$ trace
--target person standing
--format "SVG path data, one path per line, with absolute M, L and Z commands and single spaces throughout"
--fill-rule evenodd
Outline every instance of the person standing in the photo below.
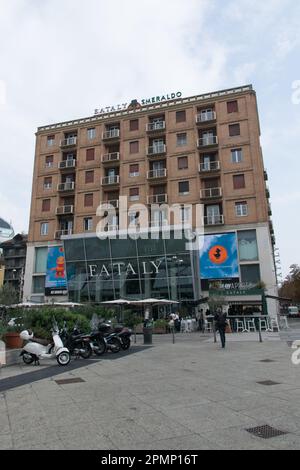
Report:
M 215 327 L 217 331 L 219 331 L 222 347 L 223 348 L 225 348 L 226 340 L 226 334 L 225 334 L 227 323 L 227 314 L 220 309 L 218 309 L 218 310 L 214 317 Z

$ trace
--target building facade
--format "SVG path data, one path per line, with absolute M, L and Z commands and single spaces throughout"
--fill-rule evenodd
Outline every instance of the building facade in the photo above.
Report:
M 109 110 L 88 118 L 41 127 L 37 131 L 24 295 L 25 300 L 45 301 L 55 295 L 65 301 L 68 296 L 79 301 L 99 301 L 117 297 L 122 294 L 141 297 L 147 294 L 157 297 L 173 297 L 172 279 L 186 276 L 175 275 L 175 268 L 180 272 L 180 263 L 172 267 L 171 257 L 181 260 L 185 256 L 191 260 L 185 272 L 192 281 L 182 281 L 182 287 L 176 289 L 176 298 L 183 299 L 208 295 L 214 281 L 225 282 L 230 291 L 239 286 L 264 284 L 268 293 L 274 295 L 277 291 L 274 263 L 274 249 L 275 239 L 271 216 L 270 196 L 260 143 L 260 129 L 255 90 L 251 85 L 187 98 L 166 99 L 152 98 L 141 105 L 135 100 L 125 109 Z M 169 249 L 166 243 L 146 241 L 141 245 L 137 240 L 133 249 L 132 241 L 101 241 L 95 235 L 100 222 L 110 238 L 124 228 L 124 219 L 131 226 L 137 226 L 140 220 L 146 218 L 149 227 L 174 227 L 187 217 L 193 230 L 201 225 L 206 237 L 233 234 L 237 253 L 236 270 L 230 274 L 223 275 L 214 270 L 216 276 L 202 274 L 200 263 L 197 270 L 194 265 L 194 253 L 188 255 L 186 246 Z M 47 262 L 50 248 L 65 246 L 67 282 L 52 290 L 46 283 Z M 143 264 L 152 253 L 155 258 L 164 257 L 158 273 L 153 264 L 150 271 L 165 281 L 146 284 Z M 230 302 L 251 302 L 251 296 L 236 297 L 229 292 Z M 98 211 L 99 203 L 108 202 L 114 211 Z M 98 265 L 104 267 L 96 281 L 93 274 Z M 120 206 L 120 196 L 126 197 L 128 207 L 124 209 Z M 125 274 L 121 272 L 118 263 L 121 258 L 125 259 Z M 137 261 L 136 269 L 127 262 L 132 255 Z M 174 205 L 179 206 L 179 215 L 169 209 Z M 146 246 L 150 250 L 147 255 L 142 251 Z M 121 289 L 122 282 L 129 286 Z M 89 246 L 96 246 L 91 253 Z M 114 267 L 109 271 L 107 264 Z
M 27 243 L 27 235 L 21 234 L 16 234 L 12 239 L 2 243 L 0 247 L 3 251 L 3 255 L 4 265 L 5 266 L 3 283 L 8 284 L 14 288 L 18 293 L 21 302 L 23 295 L 23 290 L 25 270 L 26 257 Z

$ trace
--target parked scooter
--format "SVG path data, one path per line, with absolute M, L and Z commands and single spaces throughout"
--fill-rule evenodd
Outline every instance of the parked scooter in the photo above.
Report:
M 98 327 L 98 333 L 103 340 L 105 341 L 106 345 L 106 349 L 114 353 L 118 353 L 121 350 L 122 346 L 121 341 L 117 333 L 113 332 L 112 333 L 111 325 L 108 323 L 100 323 Z M 96 350 L 95 349 L 95 353 L 99 355 Z
M 22 351 L 20 354 L 22 357 L 25 364 L 30 364 L 34 362 L 36 366 L 40 364 L 39 359 L 49 359 L 56 358 L 59 365 L 64 366 L 68 365 L 70 361 L 71 357 L 68 348 L 64 347 L 63 343 L 59 335 L 59 331 L 58 327 L 56 323 L 54 323 L 52 332 L 53 342 L 49 344 L 46 340 L 39 339 L 34 337 L 34 333 L 28 330 L 25 330 L 20 333 L 21 340 L 22 339 L 29 342 L 24 346 Z
M 113 330 L 112 328 L 112 332 L 116 333 L 118 337 L 120 340 L 122 349 L 125 350 L 129 349 L 131 344 L 131 340 L 132 330 L 128 328 L 121 325 L 117 325 Z
M 71 333 L 69 333 L 66 326 L 66 324 L 64 321 L 64 326 L 60 333 L 63 344 L 70 350 L 70 354 L 78 357 L 80 356 L 85 359 L 89 359 L 92 354 L 91 340 L 89 335 L 82 334 L 76 325 Z

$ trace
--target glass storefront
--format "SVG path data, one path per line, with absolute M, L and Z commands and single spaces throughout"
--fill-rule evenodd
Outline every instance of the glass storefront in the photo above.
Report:
M 96 237 L 87 237 L 64 240 L 65 254 L 69 296 L 70 301 L 79 302 L 101 302 L 121 298 L 131 299 L 156 298 L 172 299 L 177 301 L 198 299 L 198 295 L 195 290 L 195 283 L 199 284 L 198 261 L 198 252 L 190 251 L 186 248 L 187 239 L 177 239 L 173 232 L 170 240 L 164 240 L 161 235 L 156 239 L 109 239 L 101 240 Z

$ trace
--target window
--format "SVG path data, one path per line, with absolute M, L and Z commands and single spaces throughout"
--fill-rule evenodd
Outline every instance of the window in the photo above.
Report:
M 236 136 L 240 135 L 240 124 L 231 124 L 233 125 L 229 125 L 229 136 Z
M 256 230 L 249 230 L 245 231 L 238 231 L 238 239 L 239 255 L 240 261 L 254 261 L 258 260 L 258 250 L 257 243 Z
M 178 169 L 180 170 L 184 169 L 188 169 L 188 157 L 186 156 L 184 157 L 179 157 L 178 160 Z
M 135 120 L 130 120 L 129 127 L 130 127 L 130 131 L 137 131 L 139 128 L 139 120 L 137 119 L 133 119 Z
M 231 152 L 231 159 L 232 163 L 238 163 L 242 162 L 243 158 L 243 156 L 242 149 L 232 149 Z
M 53 146 L 55 141 L 55 136 L 53 135 L 49 135 L 51 136 L 47 136 L 47 144 L 48 148 L 49 146 Z
M 254 264 L 252 265 L 242 265 L 240 266 L 241 272 L 241 278 L 242 282 L 256 284 L 260 282 L 260 271 L 259 266 L 258 264 Z
M 183 111 L 177 111 L 176 114 L 176 123 L 178 123 L 185 122 L 186 120 L 186 112 L 185 110 Z
M 42 224 L 41 222 L 40 231 L 40 235 L 43 236 L 47 236 L 48 234 L 49 227 L 49 223 L 47 222 L 43 222 Z
M 93 193 L 89 193 L 91 194 L 85 194 L 84 197 L 84 207 L 93 207 Z
M 188 206 L 187 207 L 183 206 L 185 207 L 181 207 L 181 222 L 187 223 L 191 223 L 192 224 L 191 216 L 192 214 L 192 208 Z
M 139 199 L 139 188 L 130 188 L 129 193 L 130 201 L 140 200 Z
M 42 202 L 42 210 L 43 212 L 50 211 L 51 204 L 51 200 L 49 199 L 44 199 Z
M 179 194 L 184 195 L 190 194 L 189 193 L 189 181 L 185 181 L 183 182 L 179 182 Z
M 131 177 L 135 177 L 139 176 L 139 164 L 132 164 L 131 166 L 130 164 L 129 172 L 129 176 Z
M 47 190 L 51 189 L 52 187 L 52 177 L 47 177 L 45 178 L 44 179 L 44 189 Z
M 45 276 L 34 276 L 33 279 L 33 285 L 32 290 L 33 288 L 33 294 L 44 294 L 45 292 Z
M 90 128 L 88 129 L 87 130 L 87 134 L 88 140 L 92 140 L 95 139 L 96 135 L 96 129 L 94 128 Z
M 247 202 L 239 202 L 235 203 L 236 216 L 239 217 L 247 216 L 248 214 L 248 207 Z
M 138 215 L 138 213 L 136 212 L 129 212 L 128 215 L 129 221 L 129 225 L 131 226 L 135 226 L 137 225 L 139 220 Z
M 87 149 L 86 152 L 86 161 L 91 161 L 95 159 L 95 149 L 93 148 L 91 149 Z
M 238 103 L 236 100 L 234 101 L 227 102 L 227 112 L 230 113 L 238 112 Z
M 183 134 L 177 134 L 177 147 L 179 146 L 183 146 L 187 145 L 187 134 L 185 133 L 181 133 Z
M 84 221 L 84 231 L 92 231 L 93 227 L 93 218 L 91 217 L 87 217 L 89 218 L 84 218 L 83 223 Z
M 130 142 L 130 154 L 134 154 L 139 152 L 139 141 L 133 141 L 135 142 Z
M 236 189 L 240 189 L 245 188 L 245 179 L 244 174 L 239 174 L 241 175 L 233 175 L 233 188 Z
M 49 156 L 46 156 L 45 159 L 45 167 L 47 168 L 51 168 L 53 167 L 54 159 L 53 155 Z
M 93 183 L 94 181 L 94 171 L 86 171 L 85 174 L 85 182 L 86 184 Z
M 37 247 L 39 248 L 35 248 L 35 268 L 34 272 L 37 273 L 46 273 L 47 266 L 48 248 L 49 247 Z

